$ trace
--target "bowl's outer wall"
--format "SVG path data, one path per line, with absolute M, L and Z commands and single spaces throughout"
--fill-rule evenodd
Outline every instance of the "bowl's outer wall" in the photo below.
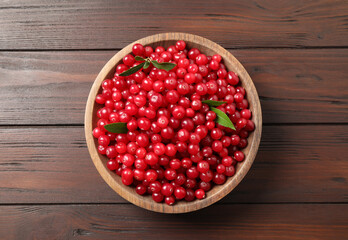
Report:
M 134 204 L 143 208 L 153 211 L 165 213 L 181 213 L 193 211 L 209 206 L 222 198 L 232 191 L 240 182 L 248 172 L 255 158 L 260 143 L 262 128 L 262 116 L 259 98 L 255 87 L 248 73 L 235 57 L 229 52 L 217 44 L 209 40 L 199 36 L 185 33 L 166 33 L 149 36 L 136 41 L 128 45 L 111 58 L 99 73 L 91 89 L 87 102 L 85 114 L 85 133 L 88 149 L 94 164 L 98 171 L 109 186 L 125 199 Z M 248 146 L 243 150 L 246 156 L 244 161 L 237 164 L 236 173 L 233 177 L 228 178 L 225 184 L 214 186 L 207 194 L 206 199 L 189 202 L 181 201 L 173 206 L 169 206 L 164 203 L 155 203 L 150 196 L 141 196 L 136 193 L 134 188 L 123 185 L 119 176 L 109 170 L 106 166 L 107 158 L 97 152 L 97 140 L 92 136 L 92 131 L 97 121 L 96 112 L 101 106 L 95 103 L 96 96 L 100 91 L 101 82 L 105 79 L 112 78 L 114 74 L 116 65 L 120 62 L 125 55 L 131 53 L 133 44 L 138 43 L 155 47 L 160 45 L 166 47 L 174 45 L 177 40 L 184 40 L 187 44 L 188 48 L 197 48 L 203 53 L 209 55 L 220 54 L 222 57 L 227 70 L 236 72 L 241 80 L 241 85 L 246 89 L 247 97 L 253 115 L 252 118 L 255 124 L 255 131 L 251 133 L 248 139 Z

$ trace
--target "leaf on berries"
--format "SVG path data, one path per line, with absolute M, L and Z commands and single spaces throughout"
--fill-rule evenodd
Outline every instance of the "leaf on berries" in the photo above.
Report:
M 228 102 L 221 101 L 207 100 L 203 100 L 202 103 L 204 103 L 208 105 L 210 107 L 216 107 L 226 103 Z
M 156 67 L 156 68 L 161 69 L 168 71 L 170 71 L 172 69 L 176 66 L 176 64 L 167 62 L 159 63 L 156 61 L 154 60 L 150 62 Z
M 215 120 L 217 123 L 225 127 L 229 128 L 233 130 L 236 130 L 232 122 L 228 116 L 222 111 L 221 110 L 214 107 L 210 107 L 211 110 L 216 113 L 217 117 Z
M 143 67 L 143 69 L 147 69 L 150 65 L 150 62 L 146 61 Z
M 145 62 L 141 63 L 140 64 L 125 71 L 118 75 L 121 76 L 128 76 L 137 72 L 144 66 Z
M 127 133 L 128 129 L 127 128 L 127 123 L 121 122 L 116 122 L 118 123 L 113 123 L 105 125 L 104 124 L 104 128 L 108 131 L 112 133 Z
M 145 61 L 145 59 L 139 56 L 135 56 L 135 60 L 138 61 Z

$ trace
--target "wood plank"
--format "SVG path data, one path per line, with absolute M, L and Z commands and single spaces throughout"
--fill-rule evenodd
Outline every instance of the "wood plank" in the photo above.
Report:
M 116 1 L 76 1 L 64 1 L 52 0 L 43 2 L 39 0 L 17 0 L 15 1 L 1 1 L 0 6 L 0 49 L 99 49 L 122 48 L 130 42 L 149 35 L 165 32 L 186 32 L 206 37 L 228 48 L 243 47 L 287 47 L 310 46 L 347 46 L 347 18 L 348 6 L 345 0 L 295 1 L 288 2 L 284 1 L 228 1 L 222 0 L 206 2 L 198 1 L 149 1 L 145 3 L 139 0 L 133 1 L 122 0 Z
M 348 186 L 347 182 L 348 170 L 348 162 L 346 158 L 348 146 L 348 125 L 326 125 L 306 126 L 265 126 L 263 133 L 260 149 L 254 164 L 246 177 L 238 187 L 221 202 L 227 203 L 236 202 L 242 203 L 249 202 L 253 203 L 286 202 L 348 202 Z M 43 127 L 29 128 L 22 127 L 18 128 L 0 128 L 0 204 L 27 203 L 120 203 L 125 201 L 112 191 L 101 178 L 94 167 L 86 148 L 82 127 Z
M 173 215 L 154 213 L 129 204 L 121 204 L 117 205 L 69 205 L 57 206 L 53 205 L 43 206 L 0 206 L 0 238 L 5 239 L 131 239 L 159 239 L 165 237 L 165 239 L 233 239 L 273 239 L 292 240 L 345 239 L 348 234 L 348 218 L 346 214 L 348 210 L 348 205 L 334 205 L 330 204 L 324 205 L 317 204 L 311 205 L 301 204 L 287 205 L 240 204 L 224 205 L 215 205 L 197 212 L 187 214 Z
M 263 122 L 268 123 L 303 123 L 348 122 L 348 81 L 344 81 L 348 76 L 346 69 L 348 62 L 348 49 L 302 50 L 291 50 L 287 49 L 269 50 L 260 49 L 256 50 L 235 50 L 231 51 L 244 65 L 254 81 L 261 99 L 263 114 Z M 112 51 L 92 52 L 81 51 L 76 52 L 0 52 L 0 78 L 4 80 L 0 82 L 0 125 L 39 124 L 82 124 L 85 106 L 89 90 L 97 74 L 105 63 L 116 52 Z

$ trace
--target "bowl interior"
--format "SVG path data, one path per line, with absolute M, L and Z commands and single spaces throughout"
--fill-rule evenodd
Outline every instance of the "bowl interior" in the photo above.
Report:
M 92 88 L 87 102 L 85 126 L 87 143 L 92 159 L 98 170 L 106 182 L 121 196 L 134 204 L 153 211 L 169 213 L 177 213 L 193 211 L 210 205 L 219 200 L 233 190 L 247 173 L 255 157 L 258 147 L 261 135 L 261 112 L 259 100 L 256 90 L 248 74 L 239 62 L 227 51 L 220 46 L 206 39 L 196 36 L 188 34 L 178 34 L 171 35 L 160 34 L 136 41 L 144 45 L 149 45 L 153 47 L 162 46 L 167 47 L 174 44 L 178 40 L 185 40 L 188 48 L 197 48 L 203 53 L 207 55 L 220 54 L 228 71 L 235 71 L 239 76 L 241 81 L 241 85 L 246 89 L 249 106 L 253 114 L 252 120 L 255 122 L 255 131 L 250 134 L 248 138 L 248 146 L 243 151 L 246 157 L 244 161 L 237 164 L 236 173 L 233 177 L 229 177 L 225 184 L 221 185 L 215 185 L 206 195 L 206 199 L 190 202 L 180 201 L 173 206 L 169 206 L 164 203 L 155 203 L 150 196 L 141 196 L 136 193 L 134 188 L 123 185 L 119 176 L 107 169 L 106 164 L 107 158 L 97 152 L 97 140 L 92 137 L 92 129 L 96 127 L 98 119 L 95 112 L 103 106 L 95 103 L 95 96 L 101 92 L 101 82 L 105 79 L 112 78 L 114 74 L 116 65 L 120 63 L 125 55 L 131 53 L 131 48 L 133 43 L 129 45 L 116 54 L 104 67 L 98 76 Z

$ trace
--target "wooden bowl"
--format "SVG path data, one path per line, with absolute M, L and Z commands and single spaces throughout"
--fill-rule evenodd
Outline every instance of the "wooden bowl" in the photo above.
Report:
M 260 103 L 258 95 L 254 85 L 249 75 L 239 61 L 229 52 L 219 45 L 205 38 L 195 35 L 183 33 L 167 33 L 163 34 L 159 34 L 146 37 L 128 45 L 111 58 L 99 73 L 90 91 L 86 106 L 85 119 L 85 133 L 88 149 L 94 164 L 100 174 L 109 186 L 121 196 L 130 202 L 145 209 L 163 213 L 181 213 L 194 211 L 208 206 L 216 202 L 228 194 L 237 186 L 247 173 L 251 166 L 257 153 L 261 137 L 262 123 L 262 117 Z M 174 45 L 177 40 L 184 40 L 189 48 L 195 47 L 207 55 L 220 54 L 228 70 L 236 72 L 239 76 L 242 85 L 246 90 L 248 99 L 252 113 L 252 119 L 255 124 L 255 131 L 251 133 L 248 139 L 248 146 L 243 151 L 246 157 L 244 161 L 237 164 L 236 174 L 228 179 L 224 185 L 216 185 L 206 194 L 206 198 L 202 200 L 197 200 L 190 202 L 180 201 L 173 206 L 169 206 L 164 203 L 157 203 L 152 200 L 151 196 L 140 196 L 135 192 L 135 188 L 123 185 L 119 176 L 109 170 L 106 165 L 107 159 L 105 156 L 99 154 L 97 150 L 97 140 L 93 137 L 92 132 L 93 128 L 97 126 L 97 119 L 96 112 L 101 106 L 95 103 L 96 95 L 101 92 L 101 84 L 104 79 L 112 78 L 114 74 L 116 65 L 120 63 L 125 55 L 132 52 L 132 45 L 135 43 L 140 43 L 145 46 L 148 45 L 155 47 L 160 45 L 166 47 Z

